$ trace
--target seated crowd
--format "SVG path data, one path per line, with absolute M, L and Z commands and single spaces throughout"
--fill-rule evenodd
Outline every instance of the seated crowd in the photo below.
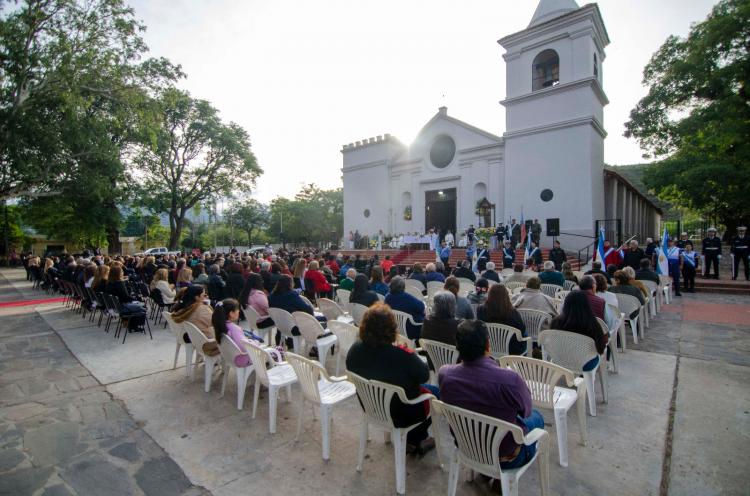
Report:
M 274 308 L 316 315 L 310 302 L 322 297 L 334 298 L 336 288 L 349 290 L 349 302 L 368 306 L 359 327 L 360 340 L 351 347 L 346 358 L 347 370 L 366 378 L 401 386 L 410 400 L 428 391 L 446 402 L 520 425 L 526 432 L 545 423 L 540 413 L 532 408 L 530 391 L 521 376 L 491 359 L 487 324 L 503 324 L 518 329 L 524 338 L 528 332 L 519 310 L 531 309 L 549 314 L 549 328 L 577 333 L 592 338 L 599 354 L 604 353 L 609 337 L 595 319 L 599 318 L 612 327 L 616 321 L 617 293 L 631 294 L 643 304 L 649 293 L 637 276 L 653 281 L 645 266 L 637 275 L 630 266 L 608 273 L 595 264 L 588 274 L 577 278 L 566 261 L 557 272 L 554 262 L 545 262 L 543 272 L 529 275 L 520 265 L 506 278 L 489 261 L 481 273 L 475 272 L 468 260 L 449 273 L 443 263 L 415 264 L 408 273 L 387 258 L 381 262 L 376 255 L 368 260 L 313 250 L 281 251 L 256 255 L 232 253 L 177 256 L 91 256 L 87 251 L 77 257 L 50 257 L 36 264 L 47 286 L 60 279 L 118 298 L 122 313 L 145 317 L 144 296 L 157 293 L 163 304 L 171 308 L 173 321 L 193 323 L 210 341 L 202 350 L 209 356 L 218 354 L 222 339 L 231 339 L 242 352 L 249 346 L 262 346 L 262 339 L 237 325 L 244 313 L 253 315 L 255 329 L 264 329 L 274 325 L 269 309 Z M 406 345 L 397 345 L 397 322 L 391 309 L 411 315 L 405 331 L 417 346 L 421 338 L 456 346 L 461 362 L 439 369 L 439 387 L 427 384 L 431 366 Z M 424 405 L 407 405 L 394 398 L 390 409 L 397 426 L 421 425 L 408 433 L 408 451 L 423 453 L 435 447 L 428 435 L 429 419 Z M 500 446 L 503 468 L 516 468 L 526 463 L 534 456 L 535 446 L 519 445 L 508 435 Z M 409 279 L 419 281 L 426 288 L 428 283 L 437 282 L 443 287 L 432 295 L 428 313 L 424 300 L 405 290 Z M 543 283 L 564 287 L 567 280 L 578 284 L 561 305 L 541 290 Z M 526 342 L 512 338 L 508 350 L 511 355 L 529 354 L 539 358 L 539 349 L 527 350 Z M 525 287 L 511 295 L 504 284 L 520 281 Z M 462 278 L 473 282 L 473 291 L 462 290 Z M 239 355 L 237 366 L 248 366 L 247 353 Z M 598 364 L 598 357 L 585 364 L 583 370 L 591 370 Z M 274 357 L 281 359 L 282 349 Z

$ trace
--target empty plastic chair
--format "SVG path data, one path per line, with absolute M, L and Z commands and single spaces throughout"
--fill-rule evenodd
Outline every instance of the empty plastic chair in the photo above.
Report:
M 584 378 L 576 377 L 571 371 L 553 363 L 526 357 L 507 356 L 500 359 L 500 365 L 510 368 L 522 376 L 531 393 L 533 405 L 538 408 L 553 410 L 557 434 L 559 453 L 559 464 L 564 467 L 568 467 L 567 430 L 567 414 L 574 404 L 577 406 L 581 445 L 586 446 L 586 388 Z M 567 387 L 558 387 L 559 382 L 564 379 Z
M 329 322 L 334 321 L 339 317 L 345 315 L 345 311 L 339 304 L 332 300 L 325 298 L 321 298 L 319 301 L 319 308 L 321 312 L 326 318 Z
M 554 298 L 558 292 L 562 291 L 563 287 L 558 285 L 552 284 L 541 284 L 540 287 L 541 291 L 546 295 L 552 298 Z
M 268 395 L 269 401 L 269 432 L 274 434 L 276 430 L 278 395 L 279 389 L 286 388 L 287 392 L 287 400 L 291 402 L 291 385 L 298 381 L 293 369 L 288 363 L 276 364 L 271 360 L 272 367 L 267 369 L 266 364 L 270 359 L 268 354 L 263 350 L 257 347 L 249 346 L 247 350 L 253 365 L 256 378 L 254 391 L 253 412 L 252 418 L 256 418 L 257 406 L 261 385 L 265 386 L 269 391 Z
M 596 405 L 595 378 L 598 370 L 604 403 L 608 402 L 606 377 L 601 361 L 590 371 L 582 371 L 583 366 L 593 359 L 599 357 L 594 340 L 588 336 L 561 330 L 545 330 L 540 335 L 540 343 L 545 360 L 555 363 L 571 371 L 577 375 L 583 375 L 586 384 L 590 415 L 596 417 Z
M 322 437 L 322 456 L 324 460 L 330 460 L 331 424 L 333 407 L 356 394 L 355 386 L 344 377 L 329 377 L 325 369 L 318 363 L 292 353 L 287 353 L 287 362 L 293 367 L 301 388 L 300 403 L 297 433 L 298 439 L 302 429 L 305 400 L 320 406 Z
M 623 314 L 624 312 L 626 322 L 630 325 L 633 338 L 635 344 L 638 344 L 638 334 L 642 335 L 640 318 L 640 313 L 641 305 L 639 301 L 636 297 L 627 294 L 619 293 L 615 293 L 618 301 L 618 307 Z M 631 317 L 636 311 L 640 312 L 635 317 Z M 625 339 L 624 332 L 621 338 Z
M 361 304 L 355 303 L 351 303 L 351 314 L 355 325 L 358 327 L 364 315 L 368 308 Z

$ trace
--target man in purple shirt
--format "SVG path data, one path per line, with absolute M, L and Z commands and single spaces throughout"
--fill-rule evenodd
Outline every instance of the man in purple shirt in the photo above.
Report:
M 518 425 L 527 433 L 535 428 L 544 428 L 543 416 L 536 410 L 532 410 L 532 399 L 528 387 L 521 376 L 512 370 L 502 368 L 489 356 L 490 348 L 488 331 L 484 322 L 476 320 L 464 320 L 458 327 L 456 338 L 456 345 L 463 362 L 457 365 L 443 366 L 439 372 L 439 383 L 441 400 L 447 403 Z M 536 444 L 531 446 L 517 445 L 509 433 L 500 444 L 501 468 L 506 469 L 518 468 L 529 462 L 536 452 Z

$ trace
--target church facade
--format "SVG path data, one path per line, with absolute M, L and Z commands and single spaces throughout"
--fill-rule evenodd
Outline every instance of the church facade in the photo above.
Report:
M 616 173 L 604 170 L 603 157 L 605 133 L 602 108 L 609 102 L 603 88 L 602 64 L 609 39 L 597 4 L 579 7 L 574 0 L 541 0 L 528 27 L 498 41 L 505 51 L 507 97 L 500 103 L 506 108 L 506 132 L 500 137 L 452 117 L 443 106 L 426 124 L 409 147 L 387 134 L 343 146 L 344 232 L 359 230 L 360 234 L 424 232 L 432 228 L 461 232 L 471 224 L 488 226 L 514 219 L 539 219 L 544 227 L 546 219 L 559 219 L 560 240 L 572 250 L 592 242 L 583 236 L 593 236 L 595 222 L 618 215 L 632 234 L 654 235 L 658 229 L 660 211 Z M 549 247 L 551 240 L 544 231 L 541 244 Z

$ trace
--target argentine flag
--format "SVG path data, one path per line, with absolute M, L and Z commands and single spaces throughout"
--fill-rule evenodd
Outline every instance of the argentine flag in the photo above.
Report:
M 667 252 L 668 246 L 668 238 L 669 238 L 667 230 L 665 226 L 662 239 L 661 244 L 657 253 L 658 257 L 656 265 L 656 270 L 657 274 L 662 275 L 668 275 L 669 273 Z
M 532 246 L 531 248 L 532 239 L 530 231 L 526 236 L 525 261 L 529 259 L 532 251 Z
M 601 262 L 603 270 L 605 267 L 605 260 L 604 245 L 603 245 L 605 237 L 605 231 L 603 227 L 600 227 L 599 237 L 597 247 L 596 255 L 596 259 Z

